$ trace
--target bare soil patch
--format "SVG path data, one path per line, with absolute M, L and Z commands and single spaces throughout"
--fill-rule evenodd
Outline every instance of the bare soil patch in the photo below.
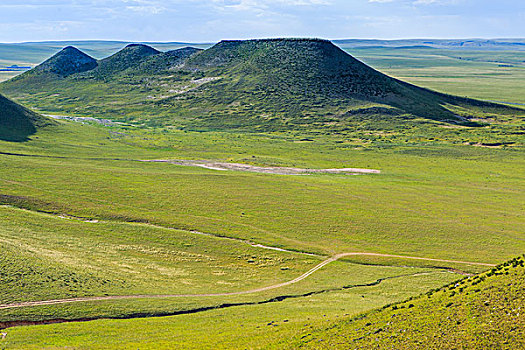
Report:
M 373 174 L 379 174 L 380 170 L 371 169 L 349 168 L 319 169 L 296 168 L 292 167 L 263 167 L 246 164 L 222 162 L 203 160 L 143 160 L 146 162 L 156 162 L 167 163 L 184 166 L 193 166 L 216 170 L 227 170 L 251 172 L 284 175 L 296 175 L 319 174 L 343 174 L 350 175 Z

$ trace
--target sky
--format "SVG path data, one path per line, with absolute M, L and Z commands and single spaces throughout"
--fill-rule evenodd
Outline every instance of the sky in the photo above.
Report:
M 90 40 L 156 41 L 213 42 L 223 39 L 238 39 L 280 37 L 316 37 L 330 39 L 365 38 L 376 39 L 429 38 L 525 38 L 525 0 L 91 0 L 0 0 L 0 42 L 11 42 L 57 40 Z

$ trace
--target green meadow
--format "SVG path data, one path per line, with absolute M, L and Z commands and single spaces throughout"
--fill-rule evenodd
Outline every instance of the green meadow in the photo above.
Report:
M 525 252 L 524 221 L 525 158 L 523 151 L 523 117 L 516 115 L 484 117 L 483 126 L 471 127 L 418 119 L 401 123 L 394 118 L 360 121 L 347 130 L 333 133 L 321 128 L 267 132 L 215 131 L 202 132 L 136 123 L 102 126 L 95 123 L 63 121 L 41 128 L 25 142 L 0 142 L 0 324 L 21 325 L 0 330 L 0 349 L 52 349 L 295 348 L 302 345 L 316 348 L 319 339 L 335 339 L 345 323 L 362 314 L 413 298 L 416 307 L 408 309 L 425 318 L 426 292 L 455 284 L 466 276 L 488 270 L 492 267 L 474 263 L 499 264 Z M 490 54 L 429 49 L 369 49 L 355 49 L 354 55 L 386 73 L 444 92 L 490 100 L 524 103 L 521 80 L 523 53 L 500 52 L 498 57 L 512 68 L 488 61 Z M 155 159 L 202 159 L 258 165 L 322 169 L 350 167 L 381 170 L 380 174 L 353 175 L 319 174 L 294 176 L 218 170 L 151 162 Z M 330 263 L 296 283 L 246 294 L 227 294 L 254 290 L 294 280 L 333 255 L 350 252 L 387 254 L 407 257 L 349 256 Z M 87 297 L 116 297 L 65 303 L 1 308 L 7 304 Z M 20 99 L 46 114 L 56 114 L 53 103 L 28 94 Z M 86 321 L 32 326 L 35 321 Z M 371 316 L 378 325 L 391 315 Z M 451 301 L 459 305 L 466 300 L 462 293 Z M 457 261 L 415 260 L 408 257 Z
M 387 147 L 380 141 L 362 145 L 338 143 L 339 137 L 322 136 L 313 141 L 302 141 L 301 135 L 212 133 L 96 126 L 61 121 L 57 126 L 45 127 L 25 143 L 2 143 L 1 167 L 2 275 L 2 304 L 90 296 L 221 293 L 248 290 L 288 281 L 300 275 L 334 253 L 367 252 L 498 264 L 523 252 L 523 162 L 521 147 L 491 148 L 450 143 L 403 143 Z M 474 273 L 487 269 L 481 266 L 400 259 L 355 256 L 328 265 L 296 284 L 250 295 L 92 301 L 55 305 L 0 309 L 0 322 L 53 319 L 114 318 L 177 315 L 150 319 L 111 320 L 5 329 L 4 348 L 33 348 L 72 346 L 80 348 L 134 347 L 137 342 L 144 348 L 195 347 L 284 346 L 278 339 L 293 339 L 311 325 L 318 326 L 421 294 L 462 277 L 437 267 L 451 267 Z M 320 168 L 353 167 L 380 169 L 382 174 L 351 176 L 326 174 L 290 176 L 214 170 L 160 163 L 143 163 L 139 159 L 213 159 L 254 164 Z M 223 236 L 296 251 L 286 252 L 258 248 Z M 370 286 L 343 287 L 369 284 L 386 277 L 395 277 Z M 109 334 L 115 341 L 110 345 L 104 340 Z M 271 301 L 282 296 L 294 296 L 280 301 Z M 203 236 L 191 231 L 207 233 L 213 236 Z M 312 257 L 301 252 L 320 254 Z
M 427 48 L 357 48 L 346 50 L 364 62 L 389 75 L 411 83 L 445 93 L 485 100 L 525 104 L 525 98 L 523 92 L 523 82 L 525 78 L 525 65 L 522 51 L 459 50 L 454 50 Z

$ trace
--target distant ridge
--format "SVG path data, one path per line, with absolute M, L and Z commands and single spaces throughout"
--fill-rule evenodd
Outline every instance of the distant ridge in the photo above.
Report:
M 7 141 L 25 141 L 30 135 L 35 133 L 39 127 L 54 124 L 55 122 L 29 110 L 14 102 L 0 95 L 0 140 Z
M 525 50 L 525 38 L 510 38 L 508 39 L 503 38 L 499 39 L 409 39 L 389 40 L 367 39 L 348 39 L 334 40 L 333 42 L 339 46 L 346 49 L 357 48 L 401 48 L 412 47 L 416 48 L 420 46 L 442 49 L 461 50 L 510 50 L 521 51 Z

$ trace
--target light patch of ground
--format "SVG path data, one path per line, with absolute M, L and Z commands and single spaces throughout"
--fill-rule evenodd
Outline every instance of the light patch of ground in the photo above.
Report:
M 284 175 L 294 175 L 317 174 L 323 173 L 328 174 L 344 174 L 348 175 L 371 174 L 379 174 L 380 170 L 371 169 L 349 168 L 321 169 L 311 169 L 287 167 L 261 167 L 252 165 L 236 163 L 219 162 L 203 160 L 143 160 L 146 162 L 159 162 L 185 166 L 194 166 L 208 169 L 225 171 L 227 170 L 251 172 Z

